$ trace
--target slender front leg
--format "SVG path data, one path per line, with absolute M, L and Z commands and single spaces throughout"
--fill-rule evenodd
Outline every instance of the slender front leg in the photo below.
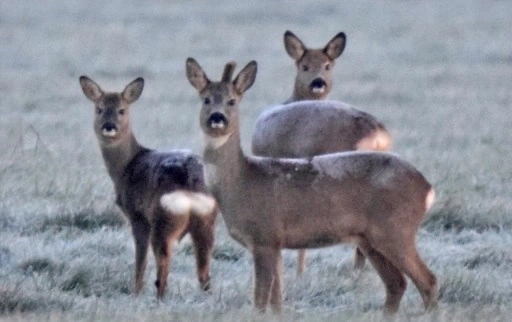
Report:
M 299 249 L 298 253 L 297 262 L 297 276 L 301 276 L 304 272 L 306 268 L 306 250 L 304 249 Z
M 274 313 L 280 313 L 282 304 L 282 280 L 283 264 L 281 252 L 280 250 L 278 253 L 276 269 L 274 276 L 274 281 L 272 285 L 270 298 L 270 302 L 272 309 Z
M 196 216 L 191 218 L 190 231 L 195 250 L 197 273 L 201 289 L 204 291 L 209 291 L 211 286 L 210 283 L 210 264 L 214 240 L 214 221 L 215 217 L 213 216 L 206 216 L 202 217 Z
M 255 305 L 258 310 L 264 312 L 269 300 L 272 288 L 275 281 L 278 270 L 278 264 L 281 250 L 269 247 L 259 247 L 255 246 L 253 251 L 253 255 L 255 268 L 255 288 L 254 292 L 255 300 Z M 274 301 L 281 302 L 280 298 L 274 296 Z M 280 303 L 274 306 L 280 310 Z M 278 284 L 280 284 L 279 280 Z
M 136 254 L 135 255 L 135 280 L 134 293 L 138 295 L 141 291 L 143 287 L 143 282 L 145 269 L 147 265 L 147 254 L 149 242 L 150 226 L 148 222 L 142 218 L 131 220 L 132 232 L 134 238 Z
M 354 269 L 358 274 L 364 268 L 365 262 L 365 256 L 359 248 L 356 248 L 354 260 Z

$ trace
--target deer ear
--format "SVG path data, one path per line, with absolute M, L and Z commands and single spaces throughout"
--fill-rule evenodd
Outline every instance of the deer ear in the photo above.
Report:
M 121 96 L 126 102 L 130 104 L 134 102 L 139 98 L 142 93 L 144 86 L 144 80 L 141 76 L 127 85 L 121 94 Z
M 340 32 L 328 42 L 323 51 L 331 60 L 335 60 L 337 58 L 341 55 L 345 48 L 346 42 L 346 35 L 342 32 Z
M 209 80 L 201 67 L 195 59 L 189 57 L 186 61 L 186 74 L 190 84 L 200 92 L 203 90 L 210 81 Z
M 284 42 L 285 48 L 290 57 L 297 61 L 303 56 L 306 50 L 305 46 L 299 38 L 291 32 L 290 31 L 286 31 L 284 35 Z
M 242 94 L 248 89 L 252 86 L 255 80 L 257 72 L 257 62 L 253 60 L 246 65 L 239 73 L 233 82 L 234 88 L 238 93 Z
M 83 92 L 88 99 L 96 103 L 103 94 L 103 92 L 99 85 L 92 80 L 86 76 L 81 76 L 79 79 Z

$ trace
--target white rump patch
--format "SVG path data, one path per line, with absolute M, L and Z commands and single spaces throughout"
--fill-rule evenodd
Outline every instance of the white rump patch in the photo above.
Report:
M 105 129 L 102 130 L 102 135 L 106 137 L 113 137 L 117 134 L 117 130 L 113 129 L 109 130 Z
M 392 144 L 390 134 L 385 131 L 381 130 L 377 130 L 377 131 L 374 138 L 375 150 L 382 151 L 387 151 L 391 149 Z
M 218 137 L 211 137 L 205 134 L 204 138 L 205 140 L 205 144 L 213 149 L 217 149 L 224 145 L 228 140 L 230 137 L 232 133 L 226 135 Z
M 369 151 L 386 151 L 390 150 L 391 146 L 391 139 L 389 134 L 385 131 L 377 130 L 370 136 L 365 137 L 358 142 L 356 146 L 356 150 Z
M 179 216 L 194 214 L 202 216 L 206 216 L 211 214 L 215 208 L 216 204 L 214 198 L 205 194 L 201 193 L 182 191 L 177 191 L 165 194 L 161 197 L 160 202 L 161 206 L 166 210 L 172 213 L 172 215 Z
M 431 188 L 426 197 L 425 202 L 426 212 L 430 209 L 433 204 L 435 200 L 435 190 L 432 188 Z

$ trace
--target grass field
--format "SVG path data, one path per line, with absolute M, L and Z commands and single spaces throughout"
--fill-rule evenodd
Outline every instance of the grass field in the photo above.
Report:
M 79 88 L 78 77 L 85 73 L 107 89 L 120 90 L 135 77 L 144 76 L 147 85 L 141 98 L 133 107 L 133 128 L 140 142 L 153 148 L 188 148 L 201 154 L 198 114 L 200 101 L 185 77 L 185 58 L 194 56 L 212 79 L 219 79 L 224 63 L 234 58 L 241 67 L 253 58 L 259 62 L 258 78 L 241 104 L 243 146 L 247 152 L 255 119 L 267 106 L 284 101 L 291 94 L 295 67 L 283 48 L 283 32 L 289 28 L 309 45 L 321 47 L 339 31 L 347 33 L 348 45 L 335 67 L 335 83 L 330 98 L 345 101 L 380 118 L 395 138 L 393 150 L 418 167 L 435 186 L 438 200 L 418 234 L 418 249 L 440 281 L 440 305 L 435 311 L 424 315 L 417 289 L 410 283 L 396 320 L 442 321 L 469 320 L 508 321 L 512 312 L 512 112 L 512 44 L 510 40 L 512 1 L 414 1 L 221 1 L 76 1 L 0 1 L 0 320 L 28 321 L 109 320 L 135 321 L 150 320 L 263 321 L 273 317 L 252 312 L 252 260 L 250 254 L 231 240 L 220 220 L 212 267 L 213 295 L 200 292 L 194 271 L 193 249 L 188 238 L 179 243 L 171 269 L 168 294 L 162 303 L 155 302 L 153 257 L 149 259 L 145 291 L 138 299 L 130 294 L 134 262 L 134 247 L 129 228 L 114 205 L 113 188 L 102 161 L 92 127 L 93 109 Z M 281 320 L 305 321 L 350 320 L 381 321 L 385 287 L 369 264 L 357 279 L 352 276 L 352 246 L 339 247 L 310 251 L 308 271 L 300 280 L 295 275 L 296 252 L 285 251 L 285 302 Z

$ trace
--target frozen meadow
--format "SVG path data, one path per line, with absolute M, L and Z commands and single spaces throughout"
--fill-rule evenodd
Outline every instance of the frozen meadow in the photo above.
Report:
M 134 265 L 134 245 L 129 227 L 115 205 L 113 187 L 105 169 L 92 127 L 93 105 L 84 97 L 77 78 L 85 73 L 108 90 L 119 91 L 139 75 L 147 81 L 141 98 L 132 107 L 132 125 L 139 142 L 151 148 L 185 148 L 201 154 L 202 141 L 198 120 L 200 101 L 185 77 L 185 58 L 196 57 L 211 78 L 219 79 L 226 61 L 235 60 L 240 68 L 253 59 L 259 62 L 257 79 L 241 103 L 242 143 L 247 153 L 256 117 L 267 108 L 290 97 L 296 67 L 283 48 L 283 33 L 290 29 L 310 47 L 321 47 L 339 31 L 347 33 L 347 47 L 334 68 L 334 88 L 329 98 L 344 101 L 379 118 L 394 137 L 393 151 L 417 166 L 435 187 L 438 198 L 418 234 L 418 250 L 437 276 L 440 289 L 439 308 L 425 315 L 417 290 L 410 281 L 396 320 L 442 321 L 465 320 L 509 321 L 512 310 L 512 138 L 512 44 L 510 40 L 512 3 L 507 1 L 402 2 L 398 1 L 168 1 L 0 1 L 0 321 L 122 320 L 225 321 L 267 320 L 300 321 L 358 320 L 381 321 L 385 287 L 370 264 L 357 279 L 352 275 L 353 247 L 349 245 L 309 251 L 308 269 L 302 278 L 295 277 L 296 251 L 284 251 L 284 309 L 281 317 L 256 314 L 252 308 L 252 256 L 228 236 L 222 220 L 218 221 L 212 272 L 213 294 L 201 293 L 196 277 L 192 243 L 187 237 L 177 246 L 169 276 L 168 293 L 161 304 L 155 300 L 153 255 L 149 256 L 144 293 L 139 297 L 131 295 Z

